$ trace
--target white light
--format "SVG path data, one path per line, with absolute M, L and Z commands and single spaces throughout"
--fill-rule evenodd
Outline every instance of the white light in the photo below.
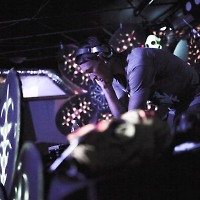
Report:
M 160 30 L 163 31 L 167 29 L 167 27 L 165 26 L 163 27 L 161 27 Z
M 117 49 L 117 52 L 121 51 L 120 50 L 119 46 Z
M 127 49 L 128 48 L 125 44 L 123 47 L 123 49 Z
M 24 190 L 24 195 L 23 193 L 24 197 L 24 198 L 22 199 L 27 200 L 31 199 L 29 197 L 29 190 L 28 177 L 27 175 L 23 173 L 23 176 L 22 174 L 25 189 Z
M 149 4 L 153 3 L 154 0 L 151 0 L 148 4 L 151 5 Z
M 196 147 L 198 147 L 198 144 L 191 142 L 188 142 L 181 144 L 175 147 L 174 150 L 175 152 L 179 152 L 191 150 L 195 148 Z

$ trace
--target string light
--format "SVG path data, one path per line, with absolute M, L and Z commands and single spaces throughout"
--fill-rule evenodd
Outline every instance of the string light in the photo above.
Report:
M 189 48 L 188 55 L 188 64 L 192 65 L 195 64 L 200 63 L 200 49 L 199 51 L 200 47 L 199 48 L 200 44 L 200 38 L 194 38 L 192 34 L 191 34 L 189 39 L 188 40 L 188 50 Z M 199 24 L 195 27 L 195 31 L 196 29 L 199 33 L 200 29 L 200 24 Z

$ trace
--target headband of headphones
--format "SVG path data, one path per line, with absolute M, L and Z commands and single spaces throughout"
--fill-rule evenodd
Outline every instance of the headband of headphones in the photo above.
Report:
M 97 46 L 89 48 L 87 47 L 78 49 L 76 52 L 76 57 L 84 54 L 90 53 L 95 54 L 93 53 L 97 53 L 97 56 L 101 56 L 106 58 L 110 58 L 113 54 L 113 51 L 111 47 L 104 45 L 100 46 Z

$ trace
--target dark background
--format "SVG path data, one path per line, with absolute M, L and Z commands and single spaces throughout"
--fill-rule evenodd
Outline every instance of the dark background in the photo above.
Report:
M 159 30 L 159 28 L 166 25 L 173 28 L 170 34 L 187 29 L 186 33 L 183 37 L 189 37 L 190 30 L 198 25 L 199 5 L 192 8 L 191 12 L 193 19 L 188 21 L 183 19 L 187 14 L 184 9 L 186 1 L 170 0 L 156 0 L 152 1 L 144 0 L 103 0 L 99 1 L 89 0 L 0 0 L 0 69 L 13 67 L 20 68 L 48 68 L 57 70 L 58 66 L 58 59 L 60 51 L 60 45 L 77 45 L 86 37 L 92 35 L 99 35 L 110 41 L 115 41 L 116 35 L 120 28 L 126 27 L 127 25 L 132 26 L 139 25 L 143 35 L 146 36 L 154 30 Z M 176 42 L 181 38 L 176 36 Z M 191 0 L 192 6 L 195 1 Z M 200 1 L 196 0 L 197 4 Z

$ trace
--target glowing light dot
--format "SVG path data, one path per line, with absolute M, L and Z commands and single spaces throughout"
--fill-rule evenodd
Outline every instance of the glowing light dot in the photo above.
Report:
M 127 46 L 123 46 L 123 49 L 127 49 L 128 47 Z

